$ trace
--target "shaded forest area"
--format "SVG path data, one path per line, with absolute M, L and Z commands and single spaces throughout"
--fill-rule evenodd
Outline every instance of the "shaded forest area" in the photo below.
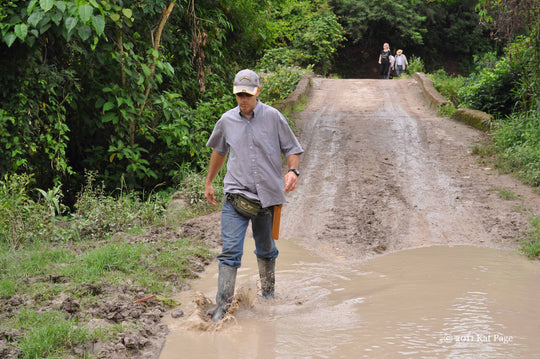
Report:
M 332 3 L 346 31 L 348 40 L 340 51 L 336 60 L 336 71 L 344 78 L 379 78 L 377 60 L 383 43 L 388 42 L 394 55 L 397 49 L 402 49 L 408 58 L 412 56 L 423 59 L 427 72 L 433 72 L 440 67 L 450 73 L 466 75 L 474 70 L 474 56 L 491 52 L 501 53 L 504 43 L 493 36 L 493 28 L 482 24 L 477 9 L 478 4 L 477 0 L 455 1 L 414 1 L 410 2 L 400 1 L 364 2 L 341 0 L 333 0 Z

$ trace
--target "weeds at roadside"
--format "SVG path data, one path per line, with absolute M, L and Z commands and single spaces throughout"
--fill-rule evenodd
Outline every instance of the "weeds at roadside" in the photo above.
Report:
M 476 160 L 479 165 L 486 166 L 493 166 L 493 162 L 496 154 L 494 146 L 491 144 L 475 144 L 471 149 L 472 154 L 477 156 Z
M 439 106 L 438 109 L 438 114 L 442 116 L 449 117 L 456 111 L 456 106 L 450 102 L 446 102 L 445 104 Z
M 300 130 L 297 125 L 296 121 L 294 117 L 294 114 L 300 112 L 304 110 L 307 103 L 308 99 L 306 96 L 302 96 L 299 101 L 297 101 L 292 109 L 290 108 L 285 108 L 282 113 L 288 120 L 288 123 L 294 133 L 298 135 L 300 132 Z
M 502 188 L 495 188 L 491 191 L 497 192 L 498 196 L 503 199 L 506 200 L 520 200 L 523 198 L 521 197 L 511 190 L 506 189 Z
M 42 197 L 34 199 L 29 196 L 31 177 L 13 176 L 0 181 L 0 322 L 0 333 L 11 336 L 8 342 L 0 339 L 0 353 L 22 358 L 61 358 L 74 357 L 73 348 L 98 340 L 116 340 L 121 322 L 98 329 L 87 327 L 88 322 L 107 303 L 131 303 L 142 296 L 153 294 L 154 301 L 144 303 L 144 307 L 160 306 L 167 308 L 175 304 L 171 295 L 181 290 L 188 279 L 195 278 L 214 255 L 206 245 L 196 239 L 181 238 L 174 229 L 189 216 L 215 211 L 217 207 L 203 206 L 204 181 L 201 175 L 192 175 L 179 190 L 182 196 L 193 199 L 186 204 L 185 216 L 165 218 L 168 196 L 158 192 L 145 200 L 123 189 L 115 196 L 104 193 L 103 187 L 95 184 L 90 177 L 87 185 L 79 195 L 75 212 L 69 216 L 61 216 L 56 205 L 57 191 L 38 191 Z M 98 353 L 87 353 L 84 357 L 93 357 Z M 221 186 L 216 183 L 216 191 L 220 194 Z M 154 228 L 149 235 L 148 228 Z
M 27 309 L 23 309 L 17 313 L 15 317 L 11 318 L 12 326 L 23 330 L 27 333 L 20 342 L 19 347 L 25 358 L 66 357 L 70 354 L 69 348 L 84 343 L 94 338 L 88 330 L 77 325 L 78 323 L 72 319 L 66 319 L 62 313 L 54 311 L 46 312 L 41 312 Z
M 536 216 L 538 217 L 531 218 L 530 221 L 531 226 L 527 232 L 527 237 L 522 241 L 521 248 L 522 252 L 530 259 L 538 258 L 540 254 L 540 216 Z

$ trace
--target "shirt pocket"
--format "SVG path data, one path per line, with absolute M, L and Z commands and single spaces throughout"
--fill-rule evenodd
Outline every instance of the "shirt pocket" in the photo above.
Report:
M 280 146 L 278 137 L 274 134 L 267 131 L 261 131 L 260 136 L 257 136 L 254 142 L 257 147 L 260 148 L 263 153 L 269 154 L 273 154 L 280 153 Z

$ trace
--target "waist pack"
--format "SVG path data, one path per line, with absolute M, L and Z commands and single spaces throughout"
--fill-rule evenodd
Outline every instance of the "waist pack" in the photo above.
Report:
M 230 194 L 232 193 L 227 193 L 226 196 L 227 199 L 232 205 L 238 213 L 247 218 L 251 219 L 263 213 L 270 212 L 267 208 L 262 208 L 261 202 L 257 200 L 248 197 L 242 194 L 238 193 Z

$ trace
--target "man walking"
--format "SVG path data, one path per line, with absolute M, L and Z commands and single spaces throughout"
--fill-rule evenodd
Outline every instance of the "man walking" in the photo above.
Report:
M 217 123 L 207 143 L 213 149 L 205 183 L 205 196 L 212 205 L 217 204 L 214 194 L 213 181 L 225 162 L 228 154 L 227 170 L 224 180 L 224 188 L 225 196 L 222 211 L 221 233 L 223 242 L 222 251 L 218 256 L 219 264 L 218 289 L 216 296 L 216 307 L 213 312 L 212 321 L 216 322 L 222 319 L 230 306 L 234 293 L 237 270 L 241 265 L 245 235 L 249 222 L 251 221 L 263 297 L 267 299 L 274 297 L 275 275 L 275 261 L 279 253 L 271 234 L 275 207 L 285 202 L 284 192 L 290 192 L 296 188 L 298 181 L 300 156 L 304 151 L 284 117 L 278 110 L 261 102 L 258 98 L 261 88 L 258 75 L 252 70 L 246 69 L 238 72 L 234 78 L 233 90 L 238 106 L 226 112 Z M 286 160 L 288 171 L 283 178 L 282 173 L 282 154 Z
M 398 49 L 396 53 L 395 62 L 395 68 L 397 77 L 398 77 L 407 70 L 408 66 L 408 63 L 407 58 L 401 49 Z

